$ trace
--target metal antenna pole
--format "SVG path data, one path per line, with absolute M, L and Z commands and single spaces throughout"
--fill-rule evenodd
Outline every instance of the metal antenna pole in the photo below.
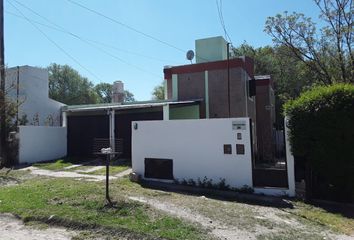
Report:
M 228 92 L 228 115 L 229 119 L 231 117 L 231 113 L 230 98 L 230 73 L 229 54 L 230 43 L 227 43 L 227 76 Z

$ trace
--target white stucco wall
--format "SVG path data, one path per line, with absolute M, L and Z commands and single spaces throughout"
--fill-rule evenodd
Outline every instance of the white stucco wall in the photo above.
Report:
M 249 118 L 233 118 L 229 119 L 212 119 L 190 120 L 150 121 L 141 121 L 133 122 L 132 133 L 132 163 L 133 171 L 144 177 L 144 158 L 158 158 L 173 159 L 173 175 L 175 179 L 202 179 L 206 176 L 207 178 L 212 179 L 214 183 L 220 182 L 220 178 L 224 178 L 229 185 L 233 187 L 252 186 L 252 167 L 250 137 L 249 122 Z M 236 144 L 245 144 L 245 155 L 236 155 Z M 233 129 L 233 123 L 242 121 L 245 125 L 245 130 L 240 130 Z M 224 154 L 223 147 L 224 144 L 232 144 L 232 155 Z M 237 133 L 242 133 L 242 140 L 237 140 Z M 134 123 L 137 123 L 137 129 L 134 129 Z
M 291 151 L 291 147 L 289 139 L 289 134 L 290 129 L 287 127 L 288 119 L 286 118 L 284 119 L 285 135 L 285 139 L 286 157 L 287 165 L 288 179 L 289 189 L 289 193 L 288 195 L 293 197 L 294 196 L 296 195 L 295 190 L 295 170 L 294 166 L 295 162 L 294 161 L 294 157 Z
M 19 139 L 19 163 L 33 163 L 37 162 L 57 159 L 61 157 L 66 156 L 67 152 L 67 127 L 57 127 L 35 126 L 20 126 L 18 135 Z
M 16 88 L 17 86 L 18 70 L 19 72 L 19 102 L 23 102 L 19 107 L 19 118 L 26 113 L 28 121 L 27 125 L 34 125 L 45 126 L 47 125 L 60 126 L 60 108 L 65 105 L 49 98 L 49 88 L 48 73 L 47 69 L 28 66 L 22 66 L 18 69 L 17 67 L 6 69 L 6 86 L 9 88 L 12 84 L 13 86 L 7 95 L 16 101 L 17 97 L 17 92 Z M 38 114 L 38 123 L 35 119 Z M 49 120 L 51 117 L 53 121 Z

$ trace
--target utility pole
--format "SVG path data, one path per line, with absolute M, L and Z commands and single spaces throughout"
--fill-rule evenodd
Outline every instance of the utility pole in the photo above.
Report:
M 4 49 L 4 17 L 3 0 L 0 0 L 0 158 L 2 158 L 2 160 L 6 160 L 6 127 L 6 123 L 5 96 L 5 70 Z

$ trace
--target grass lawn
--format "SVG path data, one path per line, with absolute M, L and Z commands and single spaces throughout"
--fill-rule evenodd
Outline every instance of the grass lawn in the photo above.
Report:
M 78 229 L 86 231 L 82 239 L 86 239 L 98 232 L 111 239 L 120 237 L 134 239 L 156 239 L 160 238 L 175 239 L 206 239 L 211 238 L 200 224 L 185 221 L 167 214 L 146 203 L 142 203 L 131 200 L 127 197 L 139 197 L 152 200 L 156 202 L 191 210 L 191 214 L 200 214 L 224 225 L 226 229 L 236 228 L 254 235 L 256 239 L 305 239 L 310 240 L 325 239 L 333 239 L 330 234 L 328 238 L 325 233 L 354 235 L 354 219 L 331 213 L 319 208 L 299 201 L 288 200 L 293 204 L 293 208 L 282 209 L 274 207 L 250 204 L 234 201 L 228 201 L 195 195 L 156 190 L 145 188 L 124 178 L 111 181 L 110 188 L 110 193 L 112 200 L 117 202 L 114 208 L 105 207 L 104 197 L 105 183 L 70 179 L 36 177 L 24 171 L 12 171 L 8 174 L 0 170 L 0 212 L 6 212 L 16 214 L 29 223 L 37 222 L 58 225 L 73 229 Z
M 43 169 L 50 170 L 62 170 L 64 168 L 72 165 L 72 163 L 65 159 L 60 159 L 53 162 L 39 163 L 37 163 L 33 164 L 33 166 Z
M 335 231 L 346 234 L 351 235 L 349 234 L 354 234 L 354 219 L 351 219 L 344 217 L 340 214 L 331 213 L 324 210 L 324 209 L 300 202 L 294 202 L 295 207 L 293 213 L 301 217 L 318 223 L 329 227 Z
M 36 163 L 32 165 L 34 166 L 43 169 L 55 171 L 74 171 L 87 170 L 93 167 L 95 167 L 95 164 L 89 165 L 84 165 L 75 167 L 68 169 L 63 169 L 66 167 L 72 166 L 75 161 L 72 161 L 72 159 L 60 159 L 52 162 L 40 163 Z M 114 175 L 126 170 L 131 166 L 125 165 L 117 165 L 117 164 L 116 160 L 111 163 L 110 170 L 110 175 Z M 101 163 L 104 168 L 91 172 L 85 173 L 86 172 L 81 172 L 82 174 L 99 175 L 104 175 L 106 174 L 106 170 L 104 164 L 105 163 Z
M 32 221 L 47 222 L 73 228 L 86 229 L 101 229 L 104 233 L 109 232 L 113 236 L 117 235 L 137 239 L 148 236 L 151 240 L 159 237 L 171 239 L 206 239 L 202 236 L 206 234 L 196 226 L 182 221 L 159 211 L 153 209 L 146 205 L 131 201 L 123 198 L 123 193 L 119 191 L 119 187 L 112 187 L 114 190 L 111 195 L 112 199 L 117 202 L 114 208 L 105 207 L 104 203 L 104 182 L 88 182 L 69 179 L 60 179 L 36 178 L 25 181 L 19 185 L 2 187 L 0 190 L 0 212 L 6 212 L 19 215 L 25 221 Z M 119 185 L 116 181 L 111 185 Z

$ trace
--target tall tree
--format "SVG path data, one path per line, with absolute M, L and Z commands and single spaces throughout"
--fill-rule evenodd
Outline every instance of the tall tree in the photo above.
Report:
M 99 97 L 97 93 L 93 89 L 94 84 L 86 78 L 82 76 L 74 69 L 67 65 L 61 65 L 53 63 L 48 67 L 49 75 L 49 96 L 53 99 L 58 101 L 69 105 L 78 104 L 93 104 L 99 102 Z
M 110 103 L 112 99 L 112 84 L 108 83 L 98 83 L 94 88 L 100 99 L 99 102 L 104 103 Z M 136 101 L 134 97 L 134 94 L 127 90 L 125 90 L 124 93 L 124 102 L 132 102 Z
M 135 96 L 134 98 L 134 94 L 127 90 L 125 90 L 124 93 L 124 101 L 127 102 L 132 102 L 136 101 Z
M 337 82 L 354 82 L 354 68 L 353 39 L 354 20 L 353 18 L 354 8 L 352 0 L 313 0 L 321 12 L 320 16 L 322 28 L 318 30 L 314 22 L 303 14 L 295 12 L 291 14 L 284 12 L 284 14 L 278 14 L 274 17 L 269 17 L 266 22 L 265 30 L 269 35 L 273 37 L 273 42 L 278 46 L 283 45 L 287 47 L 298 60 L 302 61 L 305 67 L 308 68 L 315 77 L 324 84 L 329 84 Z
M 110 103 L 112 98 L 112 84 L 106 83 L 98 83 L 94 88 L 94 89 L 98 95 L 101 103 Z
M 152 98 L 155 100 L 163 100 L 165 99 L 165 95 L 164 91 L 165 93 L 164 83 L 162 82 L 161 84 L 154 87 L 152 94 Z
M 315 83 L 315 80 L 310 72 L 306 68 L 303 62 L 297 58 L 287 46 L 283 45 L 274 47 L 268 46 L 257 48 L 252 47 L 245 42 L 238 47 L 233 49 L 233 55 L 237 56 L 246 55 L 254 59 L 255 69 L 255 75 L 271 75 L 274 82 L 275 98 L 276 96 L 275 108 L 278 124 L 282 126 L 282 104 L 290 99 L 298 97 L 302 90 L 311 86 Z

